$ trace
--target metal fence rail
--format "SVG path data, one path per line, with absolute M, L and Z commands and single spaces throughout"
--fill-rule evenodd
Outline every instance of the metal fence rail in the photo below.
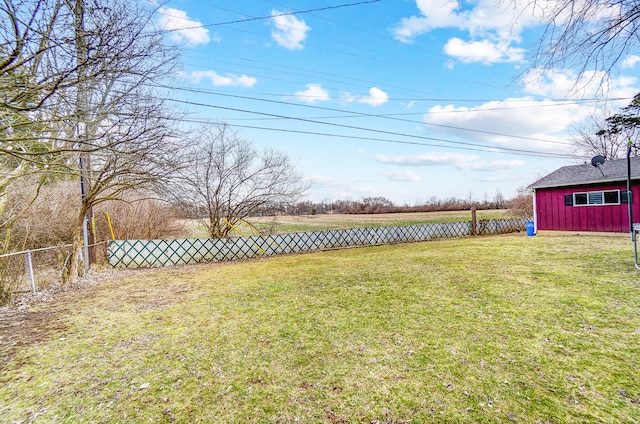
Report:
M 34 294 L 46 287 L 61 281 L 63 272 L 71 256 L 71 244 L 32 249 L 0 255 L 0 304 L 2 304 L 2 298 L 13 293 L 30 292 Z M 97 261 L 104 261 L 106 257 L 106 242 L 101 242 L 93 245 Z
M 35 294 L 39 286 L 50 284 L 58 280 L 60 276 L 60 265 L 66 255 L 70 254 L 70 249 L 71 245 L 59 245 L 61 246 L 34 249 L 0 255 L 0 284 L 2 288 L 1 293 L 30 291 Z
M 363 228 L 344 230 L 332 230 L 218 239 L 135 240 L 109 241 L 107 251 L 109 264 L 116 268 L 135 268 L 168 266 L 198 263 L 227 261 L 267 256 L 349 247 L 389 244 L 423 241 L 434 239 L 464 237 L 472 234 L 472 222 L 458 222 L 446 224 L 428 224 L 397 227 Z M 490 220 L 477 222 L 476 233 L 480 235 L 499 234 L 525 230 L 527 219 L 513 219 L 511 220 Z

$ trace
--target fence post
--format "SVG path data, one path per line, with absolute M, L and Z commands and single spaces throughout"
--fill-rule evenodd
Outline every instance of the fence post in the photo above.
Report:
M 27 264 L 27 268 L 29 275 L 29 276 L 32 292 L 34 295 L 36 292 L 36 288 L 34 278 L 32 262 L 31 255 L 31 251 L 27 250 L 26 253 Z
M 471 208 L 472 226 L 472 235 L 475 236 L 477 235 L 477 227 L 476 212 L 476 208 L 474 207 Z

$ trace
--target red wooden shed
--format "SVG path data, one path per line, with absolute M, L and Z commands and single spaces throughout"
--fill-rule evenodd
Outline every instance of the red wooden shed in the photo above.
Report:
M 587 164 L 561 167 L 527 187 L 533 190 L 535 230 L 579 231 L 592 232 L 630 232 L 627 187 L 627 176 L 628 172 L 627 159 L 606 161 L 598 167 Z M 633 220 L 634 224 L 640 222 L 640 157 L 635 157 L 630 159 Z

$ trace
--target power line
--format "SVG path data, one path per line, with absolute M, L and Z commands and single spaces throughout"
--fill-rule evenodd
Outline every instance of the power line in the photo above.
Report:
M 325 46 L 321 46 L 307 43 L 307 46 L 315 47 L 332 52 L 355 57 L 359 59 L 364 59 L 384 64 L 388 64 L 404 68 L 409 68 L 406 64 L 390 62 L 377 58 L 382 55 L 395 60 L 400 59 L 382 52 L 376 52 L 372 50 L 363 48 L 362 46 L 349 44 L 342 41 L 338 41 L 339 44 L 354 47 L 360 50 L 376 53 L 375 57 L 370 57 L 339 50 L 329 48 Z M 164 31 L 179 31 L 185 29 L 194 29 L 209 26 L 222 26 L 230 23 L 243 22 L 262 19 L 267 19 L 279 16 L 294 15 L 333 8 L 358 5 L 372 2 L 361 2 L 346 5 L 300 11 L 292 8 L 295 12 L 278 14 L 272 16 L 254 17 L 214 24 L 209 24 L 191 27 L 177 28 Z M 495 89 L 505 90 L 505 88 L 477 81 L 471 81 L 475 84 L 488 87 Z M 359 31 L 369 34 L 375 35 L 379 38 L 395 42 L 397 41 L 365 30 L 355 28 Z M 421 65 L 403 60 L 416 70 L 423 70 Z M 425 52 L 434 54 L 444 57 L 448 57 L 443 55 L 410 45 L 412 47 Z M 228 28 L 232 30 L 261 35 L 254 32 L 232 28 Z M 240 12 L 228 10 L 230 9 L 218 8 L 233 13 L 240 13 Z M 329 21 L 341 24 L 340 22 L 329 19 L 323 18 Z M 433 70 L 431 72 L 436 72 L 445 75 L 444 73 Z
M 299 130 L 283 129 L 233 124 L 234 127 L 272 131 L 310 135 L 322 136 L 360 140 L 376 141 L 399 144 L 424 146 L 437 147 L 443 148 L 443 146 L 438 144 L 414 142 L 388 139 L 370 137 L 354 136 L 339 134 L 323 133 Z M 559 156 L 554 154 L 536 153 L 523 153 L 505 152 L 498 150 L 493 153 L 516 155 L 520 156 L 537 157 L 564 158 L 574 158 L 577 156 L 567 155 Z M 447 146 L 448 149 L 452 149 L 468 151 L 486 152 L 486 148 L 479 148 L 455 146 Z M 433 140 L 438 140 L 444 142 L 451 142 L 447 140 L 433 138 Z M 499 150 L 503 148 L 495 148 Z
M 197 26 L 176 28 L 174 29 L 165 29 L 164 32 L 174 32 L 192 29 L 197 29 L 205 27 L 210 27 L 227 25 L 260 20 L 271 19 L 282 16 L 287 16 L 303 14 L 347 7 L 358 6 L 366 4 L 375 3 L 379 2 L 381 0 L 366 0 L 359 2 L 335 5 L 336 6 L 328 6 L 320 8 L 284 13 L 280 13 L 267 16 L 255 17 L 210 24 L 201 24 Z
M 288 133 L 348 139 L 385 142 L 399 144 L 437 147 L 442 148 L 443 146 L 438 144 L 407 141 L 370 137 L 328 133 L 313 131 L 296 130 L 290 129 L 232 124 L 231 127 L 261 130 Z M 213 119 L 168 118 L 168 120 L 184 123 L 184 122 L 204 124 L 220 123 L 222 121 Z M 486 149 L 456 146 L 447 146 L 447 149 L 454 149 L 458 150 L 486 152 Z M 550 157 L 546 154 L 541 152 L 540 154 L 531 154 L 519 153 L 518 156 L 543 157 Z M 498 151 L 494 151 L 494 153 L 514 155 L 516 153 Z M 566 157 L 575 157 L 567 155 Z M 550 156 L 555 158 L 557 156 Z
M 366 55 L 330 48 L 325 45 L 317 45 L 310 43 L 306 43 L 306 47 L 315 47 L 333 53 L 339 54 L 360 60 L 366 60 L 380 64 L 395 66 L 403 70 L 410 69 L 423 72 L 424 68 L 419 65 L 414 64 L 405 60 L 399 60 L 395 62 L 387 60 L 383 60 L 379 58 L 380 54 L 375 57 L 371 57 Z M 471 80 L 465 78 L 464 82 L 470 82 L 477 85 L 488 87 L 493 89 L 506 90 L 505 87 L 501 87 L 494 85 L 485 83 L 471 79 Z M 448 78 L 460 78 L 450 74 L 431 69 L 430 73 L 437 73 Z M 301 69 L 290 66 L 290 64 L 284 65 L 274 64 L 277 66 L 281 66 L 288 69 Z M 405 91 L 402 87 L 398 87 L 387 84 L 385 86 Z M 249 31 L 234 29 L 234 31 L 238 31 L 260 35 Z M 360 50 L 368 51 L 360 46 L 353 46 Z M 250 61 L 250 59 L 240 57 L 236 59 Z M 353 78 L 348 78 L 361 82 L 364 80 Z M 388 55 L 382 55 L 394 59 L 398 59 Z M 340 75 L 333 75 L 341 78 L 346 78 Z M 330 76 L 333 74 L 327 73 L 322 73 Z M 270 70 L 271 69 L 256 67 L 262 69 Z M 283 72 L 286 73 L 296 75 L 290 72 Z M 316 70 L 310 72 L 319 73 Z M 342 42 L 339 44 L 348 45 Z M 274 79 L 273 77 L 267 77 Z
M 352 25 L 351 28 L 366 34 L 377 38 L 395 43 L 399 41 L 398 40 L 372 31 L 356 27 Z M 435 51 L 419 47 L 411 43 L 402 43 L 410 48 L 449 60 L 451 59 L 451 57 Z M 388 54 L 363 48 L 362 46 L 352 45 L 341 41 L 340 44 L 356 47 L 361 50 L 369 51 L 375 53 L 377 56 L 382 54 L 383 55 L 394 59 L 398 59 Z M 472 81 L 479 85 L 489 87 L 495 89 L 505 90 L 505 87 L 501 87 L 490 84 L 477 81 Z M 316 16 L 320 19 L 342 25 L 346 25 L 344 23 L 324 16 Z M 269 3 L 275 4 L 289 9 L 296 10 L 294 7 L 272 1 L 266 0 Z M 415 69 L 420 69 L 420 65 L 409 62 L 407 62 L 418 67 Z M 437 73 L 443 74 L 441 71 Z
M 202 25 L 207 26 L 224 25 L 228 23 L 242 22 L 256 20 L 272 18 L 278 16 L 292 15 L 312 12 L 334 8 L 345 7 L 378 2 L 379 0 L 373 1 L 365 1 L 359 2 L 299 11 L 294 9 L 294 12 L 278 14 L 277 15 L 258 17 L 253 17 L 214 24 Z M 564 144 L 568 145 L 571 144 L 557 141 L 553 141 L 536 138 L 509 135 L 487 131 L 486 134 L 491 135 L 511 137 L 558 144 Z M 321 46 L 321 48 L 331 51 L 343 54 L 348 54 L 359 58 L 363 58 L 384 63 L 388 63 L 399 66 L 404 66 L 402 65 L 388 62 L 351 53 L 329 49 L 325 46 Z M 490 108 L 476 109 L 475 112 L 495 110 L 499 110 L 516 109 L 516 107 L 502 107 L 498 108 Z M 424 112 L 427 113 L 464 113 L 468 110 L 450 110 L 452 111 Z M 475 130 L 452 126 L 447 127 L 463 131 L 483 132 L 479 130 Z M 384 39 L 391 40 L 389 37 L 382 36 L 371 32 L 358 29 L 361 31 L 372 34 Z M 412 101 L 439 101 L 434 99 L 406 99 Z M 536 107 L 552 107 L 561 105 L 559 102 L 552 105 L 536 105 Z M 445 125 L 420 122 L 421 124 L 446 127 Z M 260 77 L 283 81 L 281 78 L 264 76 Z M 295 75 L 295 73 L 283 71 L 277 71 L 277 72 Z M 262 95 L 270 95 L 277 96 L 278 94 L 265 93 Z M 250 59 L 244 58 L 236 58 L 241 60 L 250 61 Z M 367 50 L 359 46 L 353 46 L 363 50 Z M 339 78 L 347 78 L 340 75 L 335 76 Z M 322 74 L 331 76 L 333 74 L 323 73 Z M 395 98 L 392 100 L 405 100 L 403 99 Z M 313 72 L 317 73 L 317 71 L 306 70 L 309 72 Z M 260 69 L 273 70 L 264 67 Z M 287 65 L 288 70 L 293 67 Z M 359 82 L 363 80 L 357 79 L 353 79 Z M 240 12 L 231 11 L 235 14 Z M 290 7 L 283 5 L 279 5 L 283 7 Z M 327 19 L 321 16 L 320 16 L 321 19 Z M 276 64 L 274 66 L 284 66 Z M 396 59 L 398 59 L 391 56 L 387 56 Z M 301 68 L 292 68 L 296 70 Z M 333 22 L 340 22 L 331 20 Z M 261 99 L 259 101 L 266 101 Z
M 443 144 L 438 144 L 397 140 L 391 139 L 320 132 L 316 131 L 292 130 L 294 129 L 266 127 L 236 124 L 230 124 L 232 127 L 289 133 L 358 140 L 377 141 L 397 144 L 410 145 L 427 146 L 443 148 Z M 481 148 L 468 147 L 475 145 L 471 143 L 458 142 L 444 139 L 429 137 L 419 137 L 421 138 L 448 143 L 456 143 L 465 145 L 463 146 L 446 146 L 447 149 L 453 149 L 471 151 L 487 152 L 487 148 L 491 149 L 493 153 L 532 157 L 584 159 L 584 157 L 579 155 L 559 154 L 544 152 L 523 153 L 527 150 L 522 150 L 491 146 L 485 146 Z M 224 122 L 218 119 L 200 118 L 196 119 L 192 118 L 173 118 L 161 117 L 162 119 L 182 123 L 188 122 L 189 123 L 209 124 Z M 175 99 L 167 99 L 165 100 L 181 103 L 188 103 L 188 102 Z M 213 105 L 207 105 L 214 108 L 231 109 Z M 400 133 L 396 133 L 401 136 L 412 136 Z M 120 114 L 118 115 L 136 116 L 132 114 Z M 322 123 L 327 125 L 340 126 L 327 123 Z M 282 119 L 297 119 L 295 118 L 279 118 Z M 518 151 L 515 153 L 510 150 Z
M 295 130 L 289 129 L 232 124 L 231 127 L 289 133 L 348 139 L 385 142 L 390 143 L 408 145 L 426 146 L 442 148 L 443 146 L 439 144 L 417 142 L 396 140 L 390 139 L 329 133 L 318 132 L 314 131 Z M 535 154 L 531 153 L 516 153 L 504 151 L 500 151 L 501 148 L 494 148 L 493 153 L 531 157 L 556 158 L 572 158 L 574 159 L 582 157 L 575 155 L 565 155 L 561 156 L 556 154 L 541 152 Z M 198 119 L 180 118 L 173 121 L 206 124 L 219 123 L 219 120 L 203 119 Z M 487 148 L 479 148 L 455 146 L 448 146 L 445 148 L 458 150 L 471 151 L 486 152 Z M 432 138 L 434 140 L 439 140 L 444 142 L 448 142 L 448 140 Z
M 260 112 L 209 104 L 190 101 L 167 98 L 168 101 L 196 106 L 246 113 L 275 117 L 297 121 L 350 129 L 354 130 L 372 132 L 382 134 L 441 142 L 456 145 L 476 147 L 487 149 L 500 150 L 517 154 L 535 155 L 541 157 L 566 158 L 571 158 L 576 157 L 572 155 L 549 153 L 537 151 L 493 146 L 467 142 L 449 140 L 403 133 L 346 125 L 325 122 L 309 119 L 273 114 L 264 112 Z
M 385 115 L 379 115 L 348 111 L 340 109 L 309 105 L 251 97 L 219 93 L 207 90 L 183 88 L 176 88 L 177 90 L 184 91 L 215 95 L 219 96 L 237 98 L 241 99 L 293 106 L 351 114 L 351 116 L 340 116 L 337 118 L 346 118 L 356 116 L 374 118 L 380 118 L 403 122 L 413 123 L 417 123 L 425 125 L 470 132 L 505 137 L 563 145 L 573 145 L 570 143 L 553 140 L 547 140 L 538 138 L 513 135 L 496 132 L 479 130 L 442 124 L 438 124 L 401 118 Z M 309 119 L 328 119 L 326 118 L 306 118 Z M 291 119 L 290 117 L 277 119 Z
M 502 110 L 507 110 L 549 107 L 557 107 L 575 104 L 593 104 L 620 101 L 629 101 L 635 97 L 609 97 L 605 99 L 591 98 L 553 100 L 553 103 L 547 104 L 537 104 L 534 106 L 516 106 L 487 108 L 479 110 L 473 110 L 476 112 Z M 396 101 L 417 102 L 457 102 L 480 103 L 495 102 L 496 98 L 463 98 L 441 97 L 389 97 L 388 100 Z M 287 69 L 298 69 L 302 71 L 308 71 L 320 74 L 357 81 L 363 81 L 362 79 L 354 78 L 323 72 L 319 72 L 291 66 L 286 66 Z M 179 90 L 197 92 L 205 94 L 216 94 L 220 93 L 211 90 L 181 87 L 163 87 L 168 88 Z M 255 92 L 256 95 L 276 97 L 286 97 L 292 95 L 284 93 Z M 396 115 L 414 115 L 426 113 L 457 113 L 466 111 L 450 110 L 452 111 L 409 113 L 400 113 Z M 250 67 L 292 75 L 305 76 L 300 74 L 261 67 L 252 66 Z M 268 77 L 263 75 L 257 75 L 258 77 L 272 79 L 278 81 L 293 82 L 304 84 L 306 83 L 283 78 Z M 518 103 L 532 102 L 531 98 L 514 98 L 508 101 Z M 302 95 L 296 94 L 296 97 L 302 97 L 312 99 L 322 97 L 310 95 Z M 342 99 L 350 98 L 347 96 L 334 96 L 331 98 Z M 333 90 L 346 91 L 338 88 L 323 86 Z M 370 85 L 353 84 L 362 87 L 372 87 Z M 378 86 L 382 86 L 370 80 L 369 83 Z M 241 58 L 238 59 L 249 61 L 255 61 L 251 59 Z M 228 62 L 222 62 L 236 65 L 238 63 Z M 222 70 L 226 72 L 237 73 L 234 71 Z M 204 68 L 203 66 L 197 65 L 191 65 L 197 67 Z M 336 82 L 342 82 L 335 80 L 330 80 Z M 401 87 L 397 87 L 405 91 Z

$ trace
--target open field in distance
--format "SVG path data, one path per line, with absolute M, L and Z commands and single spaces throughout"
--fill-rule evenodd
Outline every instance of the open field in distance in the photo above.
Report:
M 471 221 L 471 210 L 446 212 L 402 213 L 374 214 L 330 214 L 308 215 L 284 215 L 261 217 L 254 217 L 246 220 L 252 227 L 241 224 L 237 227 L 240 232 L 233 235 L 241 236 L 251 235 L 256 230 L 263 234 L 344 229 L 369 227 L 398 226 L 437 223 L 446 223 Z M 477 219 L 509 219 L 514 217 L 509 215 L 506 210 L 481 210 L 476 212 Z M 190 237 L 206 237 L 206 228 L 197 220 L 191 220 L 185 224 Z

